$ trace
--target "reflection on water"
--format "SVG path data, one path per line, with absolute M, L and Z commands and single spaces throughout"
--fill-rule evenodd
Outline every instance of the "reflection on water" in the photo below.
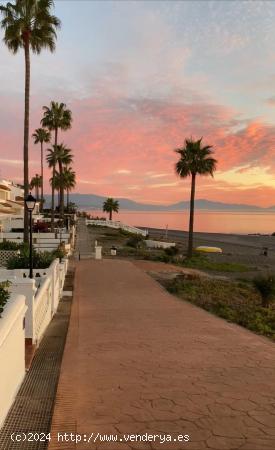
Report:
M 235 233 L 245 234 L 250 233 L 273 233 L 275 230 L 275 213 L 267 213 L 249 212 L 245 213 L 237 212 L 214 212 L 197 210 L 195 216 L 195 231 L 202 232 Z M 121 210 L 118 214 L 114 213 L 113 220 L 119 220 L 127 224 L 146 227 L 164 228 L 182 230 L 188 230 L 188 225 L 189 215 L 188 211 L 177 211 L 169 212 L 131 211 Z M 104 217 L 105 215 L 99 210 L 88 211 L 94 216 Z

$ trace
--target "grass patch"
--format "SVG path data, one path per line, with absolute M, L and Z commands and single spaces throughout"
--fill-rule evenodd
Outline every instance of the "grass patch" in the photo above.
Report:
M 197 254 L 190 258 L 185 259 L 182 263 L 184 267 L 192 268 L 202 270 L 206 270 L 220 272 L 246 272 L 252 269 L 243 264 L 236 263 L 220 262 L 211 261 L 207 256 Z
M 241 282 L 226 281 L 196 278 L 190 280 L 181 275 L 173 280 L 159 280 L 169 292 L 202 308 L 216 315 L 246 328 L 259 334 L 270 337 L 275 340 L 275 309 L 274 302 L 271 307 L 267 308 L 262 307 L 260 295 L 256 291 L 251 283 L 249 284 Z

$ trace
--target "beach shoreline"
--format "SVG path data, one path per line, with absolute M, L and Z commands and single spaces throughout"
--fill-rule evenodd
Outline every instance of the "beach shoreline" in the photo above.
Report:
M 275 256 L 275 236 L 263 234 L 243 234 L 198 232 L 194 232 L 194 246 L 204 245 L 221 247 L 225 253 L 245 254 L 256 255 L 261 255 L 263 247 L 267 247 L 270 256 Z M 174 230 L 169 230 L 154 228 L 139 227 L 139 228 L 148 230 L 150 236 L 154 238 L 161 238 L 169 241 L 183 244 L 187 243 L 188 235 L 188 231 Z

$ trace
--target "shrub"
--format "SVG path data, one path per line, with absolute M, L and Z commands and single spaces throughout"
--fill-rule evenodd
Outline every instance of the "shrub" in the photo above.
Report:
M 136 249 L 135 249 L 131 247 L 121 247 L 117 249 L 117 253 L 119 256 L 126 257 L 131 257 L 136 255 Z
M 266 276 L 259 276 L 255 278 L 254 278 L 253 282 L 254 286 L 259 293 L 261 297 L 262 301 L 262 307 L 267 308 L 269 307 L 271 301 L 274 300 L 275 290 L 275 279 L 274 275 L 268 275 Z
M 59 246 L 56 250 L 55 249 L 52 253 L 54 257 L 53 259 L 58 258 L 61 260 L 62 259 L 66 256 L 66 252 L 65 247 L 61 245 L 62 246 Z
M 129 238 L 126 244 L 126 245 L 133 248 L 141 248 L 144 244 L 144 240 L 142 236 L 140 235 L 134 235 Z
M 4 308 L 10 296 L 10 294 L 8 290 L 9 285 L 10 287 L 10 282 L 8 281 L 4 282 L 0 282 L 0 319 L 2 316 L 2 314 L 4 310 Z
M 38 252 L 33 248 L 33 269 L 43 269 L 49 267 L 52 262 L 55 258 L 60 257 L 59 255 L 61 254 L 59 250 L 57 250 L 50 252 L 44 251 L 46 252 Z M 20 247 L 20 254 L 12 257 L 8 260 L 7 264 L 7 268 L 11 270 L 16 269 L 24 269 L 29 268 L 29 246 L 25 244 Z M 61 257 L 64 257 L 64 254 L 62 253 Z
M 128 237 L 133 237 L 137 236 L 136 234 L 129 231 L 125 230 L 121 228 L 118 229 L 120 235 Z
M 164 250 L 166 255 L 172 257 L 176 256 L 179 252 L 179 248 L 176 246 L 167 248 Z
M 0 250 L 19 250 L 21 245 L 21 244 L 14 242 L 6 240 L 4 240 L 4 241 L 0 243 Z

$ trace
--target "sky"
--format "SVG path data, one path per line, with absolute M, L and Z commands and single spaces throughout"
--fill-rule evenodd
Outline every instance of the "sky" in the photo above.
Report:
M 167 204 L 189 199 L 190 179 L 182 180 L 175 173 L 174 168 L 177 156 L 173 149 L 183 146 L 185 138 L 203 138 L 204 143 L 212 146 L 218 165 L 214 177 L 200 177 L 197 184 L 197 198 L 234 203 L 242 203 L 269 206 L 275 203 L 275 1 L 126 1 L 56 0 L 55 13 L 63 22 L 58 34 L 56 53 L 45 52 L 31 57 L 31 93 L 30 134 L 40 126 L 43 105 L 49 105 L 51 100 L 64 102 L 73 114 L 73 128 L 60 136 L 60 140 L 73 150 L 77 183 L 76 192 L 130 198 L 138 202 Z M 22 162 L 24 94 L 24 52 L 12 55 L 1 40 L 0 45 L 0 177 L 22 182 L 23 172 Z M 40 172 L 40 150 L 30 138 L 30 176 Z M 46 183 L 46 193 L 51 190 Z

